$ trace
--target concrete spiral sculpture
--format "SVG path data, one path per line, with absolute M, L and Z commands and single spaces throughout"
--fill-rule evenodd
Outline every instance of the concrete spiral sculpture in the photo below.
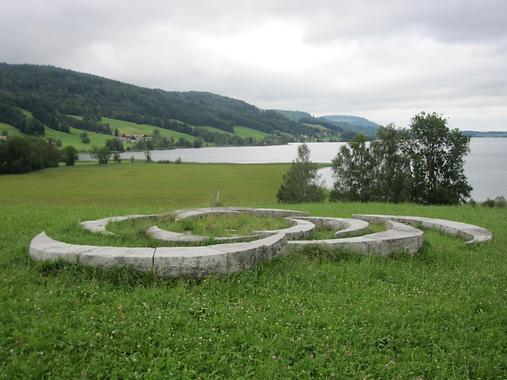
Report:
M 33 238 L 30 244 L 29 253 L 34 260 L 47 261 L 61 261 L 99 267 L 110 267 L 126 265 L 142 271 L 153 271 L 159 275 L 169 277 L 201 277 L 211 274 L 226 274 L 248 269 L 259 263 L 270 260 L 286 253 L 288 247 L 296 248 L 311 245 L 332 247 L 362 254 L 388 255 L 394 252 L 404 251 L 414 255 L 423 245 L 423 232 L 418 227 L 435 229 L 445 233 L 460 236 L 469 244 L 486 242 L 492 239 L 492 234 L 486 229 L 473 225 L 446 220 L 412 216 L 372 215 L 359 214 L 349 218 L 311 217 L 306 213 L 292 210 L 228 207 L 178 210 L 168 214 L 120 216 L 82 222 L 82 227 L 89 232 L 112 235 L 105 227 L 110 222 L 170 216 L 177 220 L 201 217 L 212 214 L 221 215 L 247 213 L 253 215 L 286 218 L 292 225 L 285 229 L 266 231 L 256 231 L 250 235 L 215 238 L 216 244 L 204 246 L 173 246 L 152 248 L 148 247 L 116 247 L 70 244 L 54 240 L 42 232 Z M 178 242 L 185 243 L 202 241 L 209 238 L 189 233 L 181 233 L 164 230 L 152 225 L 145 233 L 152 238 L 174 244 Z M 318 226 L 335 230 L 335 238 L 323 240 L 307 240 Z M 351 237 L 343 236 L 365 232 L 369 226 L 369 222 L 383 222 L 386 226 L 386 231 Z

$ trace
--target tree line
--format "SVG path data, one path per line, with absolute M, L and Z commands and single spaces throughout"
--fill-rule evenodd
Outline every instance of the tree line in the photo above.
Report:
M 62 160 L 67 165 L 73 165 L 77 159 L 77 150 L 72 147 L 61 148 L 57 141 L 50 139 L 46 139 L 35 137 L 13 137 L 5 141 L 0 141 L 0 174 L 10 174 L 25 173 L 50 167 L 57 167 Z
M 232 133 L 234 126 L 240 125 L 272 134 L 276 131 L 297 135 L 304 134 L 313 134 L 315 130 L 297 122 L 292 121 L 275 111 L 263 110 L 242 101 L 205 92 L 172 92 L 155 89 L 144 88 L 96 76 L 48 66 L 0 64 L 0 91 L 11 94 L 20 100 L 29 98 L 38 102 L 43 101 L 47 106 L 62 115 L 98 115 L 129 121 L 140 124 L 149 124 L 186 133 L 183 129 L 190 125 L 215 127 Z M 178 125 L 178 121 L 184 123 Z
M 422 112 L 414 117 L 408 129 L 398 129 L 391 125 L 380 127 L 376 141 L 367 142 L 364 136 L 358 135 L 346 145 L 342 146 L 332 163 L 332 167 L 335 181 L 329 196 L 330 200 L 362 201 L 411 202 L 423 204 L 459 204 L 469 199 L 472 189 L 464 173 L 464 159 L 469 150 L 469 138 L 456 129 L 451 130 L 447 126 L 447 120 L 438 114 Z M 317 166 L 309 161 L 309 151 L 301 146 L 298 150 L 298 157 L 285 176 L 277 197 L 282 202 L 307 202 L 322 201 L 325 196 L 321 188 L 315 184 L 317 179 Z

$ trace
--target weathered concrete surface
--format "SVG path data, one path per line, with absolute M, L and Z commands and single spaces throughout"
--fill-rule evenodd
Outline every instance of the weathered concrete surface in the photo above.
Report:
M 238 242 L 248 240 L 261 238 L 267 234 L 240 235 L 221 237 L 212 237 L 214 238 L 198 235 L 194 235 L 190 232 L 183 233 L 170 231 L 161 229 L 157 226 L 152 226 L 146 230 L 146 234 L 152 238 L 162 241 L 173 242 L 197 242 L 204 241 L 212 239 L 213 241 L 222 242 Z
M 156 272 L 162 276 L 173 277 L 189 276 L 192 277 L 202 277 L 211 274 L 222 274 L 235 272 L 251 268 L 258 263 L 268 260 L 279 255 L 286 241 L 286 237 L 282 234 L 278 234 L 250 242 L 244 243 L 234 243 L 214 245 L 202 247 L 163 247 L 157 248 L 154 257 L 154 267 Z
M 493 236 L 491 232 L 483 228 L 478 226 L 454 221 L 424 217 L 412 216 L 379 215 L 369 214 L 354 214 L 353 218 L 369 221 L 381 221 L 391 220 L 412 225 L 419 227 L 434 229 L 442 232 L 461 237 L 469 244 L 483 243 L 492 240 Z
M 212 207 L 208 208 L 200 208 L 177 210 L 173 213 L 175 219 L 180 220 L 190 218 L 200 217 L 211 214 L 227 214 L 250 213 L 258 216 L 277 217 L 295 217 L 308 215 L 308 213 L 299 211 L 280 209 L 258 208 L 232 207 Z
M 157 217 L 164 214 L 155 214 L 151 215 L 129 215 L 123 216 L 109 217 L 101 219 L 84 221 L 79 224 L 86 230 L 93 233 L 97 233 L 111 235 L 115 234 L 106 230 L 107 224 L 111 222 L 119 222 L 127 220 L 138 219 L 143 219 Z
M 196 242 L 205 241 L 207 238 L 204 236 L 194 235 L 190 232 L 185 233 L 175 232 L 170 231 L 161 229 L 156 226 L 152 226 L 146 230 L 146 234 L 151 237 L 157 240 L 171 242 Z
M 248 269 L 260 262 L 272 259 L 280 254 L 286 242 L 284 233 L 245 243 L 235 243 L 221 244 L 199 247 L 168 247 L 156 248 L 134 247 L 115 247 L 89 246 L 69 244 L 51 239 L 43 232 L 32 240 L 29 250 L 30 255 L 34 260 L 43 261 L 52 261 L 61 260 L 72 263 L 77 263 L 90 266 L 102 267 L 128 266 L 138 270 L 147 271 L 155 270 L 159 274 L 163 276 L 175 277 L 184 276 L 200 277 L 210 274 L 223 274 Z
M 147 271 L 151 271 L 153 268 L 153 257 L 155 252 L 155 248 L 145 247 L 106 247 L 96 246 L 91 250 L 79 254 L 79 263 L 85 265 L 99 267 L 129 266 L 138 270 Z
M 266 230 L 256 231 L 254 232 L 262 235 L 285 234 L 287 239 L 291 240 L 296 239 L 303 239 L 308 237 L 312 234 L 316 227 L 315 224 L 307 220 L 300 219 L 286 218 L 289 221 L 295 223 L 293 226 L 284 229 L 274 230 Z
M 469 244 L 492 240 L 492 234 L 486 229 L 465 223 L 421 217 L 382 215 L 353 215 L 357 219 L 337 218 L 303 217 L 301 212 L 288 210 L 240 208 L 207 208 L 205 209 L 179 210 L 173 215 L 185 218 L 197 217 L 213 213 L 236 213 L 245 212 L 263 216 L 285 217 L 296 224 L 285 229 L 270 231 L 258 231 L 257 233 L 270 236 L 247 242 L 230 243 L 231 240 L 256 236 L 238 236 L 215 238 L 229 243 L 204 246 L 147 248 L 141 247 L 109 247 L 69 244 L 52 239 L 43 232 L 33 238 L 30 244 L 29 253 L 34 260 L 53 261 L 58 260 L 92 266 L 109 267 L 126 265 L 144 271 L 154 271 L 162 276 L 175 277 L 185 276 L 200 277 L 210 274 L 224 274 L 248 269 L 261 262 L 269 260 L 286 252 L 286 247 L 300 247 L 310 245 L 320 245 L 348 250 L 364 254 L 373 254 L 388 255 L 397 251 L 417 252 L 423 244 L 423 232 L 413 226 L 437 229 L 441 231 L 463 237 Z M 384 222 L 387 227 L 386 231 L 361 236 L 321 240 L 298 240 L 288 241 L 288 239 L 306 237 L 314 230 L 315 225 L 340 229 L 336 235 L 341 236 L 348 233 L 364 231 L 368 226 L 367 221 Z M 148 218 L 166 215 L 129 215 L 82 222 L 83 227 L 89 231 L 97 233 L 109 233 L 105 230 L 107 223 L 131 219 Z M 207 237 L 166 231 L 154 226 L 148 230 L 153 237 L 171 241 L 199 241 Z M 288 218 L 295 215 L 299 217 L 295 219 Z
M 299 247 L 314 245 L 320 245 L 347 250 L 363 254 L 373 254 L 388 255 L 394 252 L 405 251 L 411 253 L 416 253 L 421 247 L 423 243 L 423 232 L 416 228 L 400 223 L 388 220 L 386 223 L 387 230 L 380 232 L 361 236 L 346 238 L 318 240 L 309 240 L 289 241 L 288 244 L 292 246 Z
M 216 215 L 239 214 L 237 210 L 232 208 L 218 207 L 213 208 L 200 208 L 192 209 L 178 210 L 173 213 L 175 220 L 182 220 L 190 218 L 196 218 L 201 217 L 212 214 Z
M 94 249 L 94 246 L 84 245 L 73 245 L 54 240 L 47 236 L 45 232 L 42 232 L 33 238 L 29 246 L 29 254 L 34 260 L 41 261 L 53 261 L 60 260 L 71 263 L 77 264 L 79 260 L 79 255 L 84 252 Z
M 52 239 L 43 232 L 30 241 L 29 253 L 32 258 L 39 261 L 52 261 L 61 260 L 67 262 L 95 266 L 109 267 L 125 265 L 131 266 L 139 270 L 151 270 L 153 265 L 154 248 L 146 248 L 142 247 L 138 248 L 97 246 L 69 244 Z
M 336 237 L 342 237 L 348 234 L 353 233 L 361 233 L 367 230 L 369 226 L 368 222 L 362 220 L 349 218 L 320 217 L 304 217 L 300 218 L 311 222 L 315 224 L 319 227 L 322 227 L 330 229 L 336 229 L 338 230 L 335 234 Z

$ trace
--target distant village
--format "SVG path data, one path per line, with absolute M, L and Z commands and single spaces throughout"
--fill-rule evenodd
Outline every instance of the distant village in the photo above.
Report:
M 119 138 L 122 143 L 137 143 L 142 141 L 146 141 L 150 139 L 150 136 L 145 134 L 137 135 L 139 134 L 132 135 L 122 134 Z

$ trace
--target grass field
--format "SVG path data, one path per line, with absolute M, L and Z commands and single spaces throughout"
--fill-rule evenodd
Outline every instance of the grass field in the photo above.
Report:
M 224 134 L 233 135 L 233 133 L 217 128 L 208 126 L 204 126 L 202 127 L 197 127 L 203 129 L 204 129 L 210 132 L 220 133 Z
M 112 136 L 89 131 L 87 132 L 90 139 L 90 144 L 82 144 L 80 136 L 83 130 L 77 129 L 70 127 L 70 133 L 64 132 L 45 127 L 45 137 L 48 137 L 58 139 L 62 142 L 62 146 L 73 146 L 80 151 L 85 151 L 91 149 L 94 145 L 99 146 L 104 145 L 107 140 L 112 138 Z M 9 136 L 13 137 L 16 136 L 26 136 L 16 128 L 8 124 L 0 123 L 0 132 L 3 130 L 7 130 Z
M 234 133 L 239 136 L 242 137 L 252 137 L 258 140 L 260 140 L 267 136 L 269 136 L 269 134 L 264 132 L 253 129 L 247 127 L 239 126 L 235 126 L 234 129 Z
M 79 129 L 74 128 L 70 127 L 70 133 L 66 133 L 61 131 L 50 129 L 52 128 L 45 127 L 45 136 L 61 140 L 62 142 L 62 146 L 74 146 L 77 150 L 81 151 L 85 151 L 89 150 L 94 146 L 103 146 L 107 140 L 114 138 L 110 135 L 103 134 L 87 131 L 88 136 L 90 140 L 89 144 L 82 143 L 80 136 L 84 131 Z M 123 145 L 127 147 L 128 143 Z
M 194 136 L 179 132 L 170 130 L 155 126 L 147 124 L 138 124 L 122 120 L 102 117 L 101 122 L 110 124 L 111 129 L 117 128 L 122 134 L 126 134 L 130 135 L 141 134 L 152 135 L 154 129 L 158 129 L 161 136 L 172 137 L 176 140 L 180 138 L 180 137 L 189 141 L 193 141 L 197 138 Z
M 179 207 L 209 206 L 216 191 L 220 189 L 224 205 L 279 207 L 274 196 L 288 165 L 233 165 L 197 164 L 163 165 L 142 163 L 99 166 L 89 162 L 75 167 L 60 167 L 22 175 L 0 175 L 0 378 L 261 378 L 407 378 L 411 379 L 454 378 L 507 378 L 507 209 L 489 209 L 478 207 L 426 207 L 409 204 L 351 203 L 302 204 L 289 207 L 324 216 L 349 216 L 353 213 L 382 213 L 433 216 L 477 224 L 492 230 L 496 239 L 490 244 L 469 248 L 459 239 L 428 230 L 424 250 L 414 258 L 399 254 L 391 258 L 356 257 L 334 252 L 308 251 L 291 254 L 243 273 L 220 277 L 211 276 L 201 281 L 162 279 L 124 269 L 100 270 L 60 264 L 46 265 L 30 261 L 26 250 L 32 237 L 44 229 L 51 236 L 63 236 L 81 220 L 132 213 L 162 212 Z
M 17 136 L 23 136 L 23 133 L 22 133 L 16 128 L 11 125 L 3 123 L 0 123 L 0 133 L 3 131 L 7 131 L 8 135 L 8 136 L 12 137 Z

